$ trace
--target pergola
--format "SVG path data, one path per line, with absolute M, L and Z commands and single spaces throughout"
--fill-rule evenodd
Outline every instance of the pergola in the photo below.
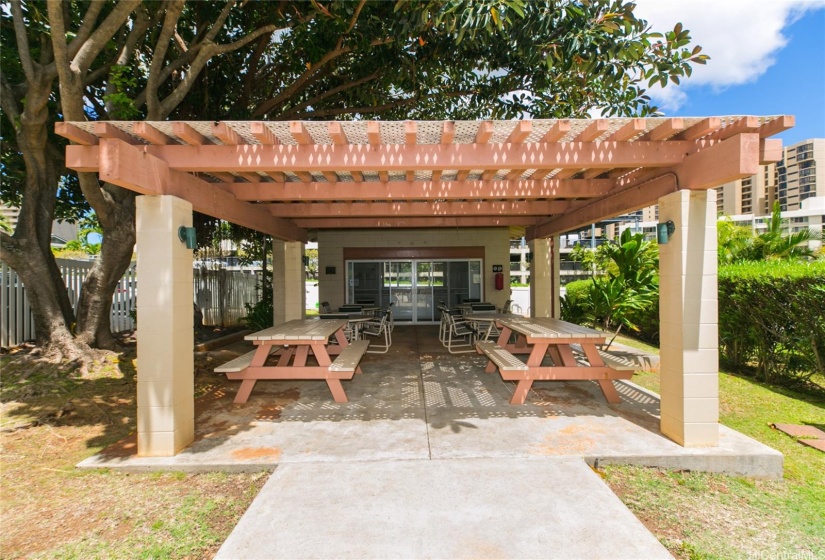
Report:
M 716 208 L 713 187 L 757 173 L 760 164 L 782 159 L 781 141 L 768 138 L 793 126 L 793 116 L 730 116 L 701 118 L 621 118 L 582 120 L 347 122 L 58 122 L 56 132 L 74 143 L 66 151 L 67 167 L 80 172 L 96 172 L 101 180 L 138 192 L 137 217 L 138 274 L 141 280 L 138 386 L 138 449 L 144 455 L 173 455 L 188 445 L 194 437 L 191 292 L 193 255 L 178 239 L 178 227 L 191 226 L 193 210 L 269 234 L 274 238 L 276 323 L 303 317 L 303 245 L 314 232 L 410 229 L 525 228 L 533 252 L 531 294 L 533 316 L 558 316 L 558 235 L 593 222 L 659 203 L 659 222 L 673 221 L 676 230 L 669 244 L 660 247 L 660 316 L 661 322 L 662 432 L 687 447 L 718 444 L 718 371 L 716 283 Z

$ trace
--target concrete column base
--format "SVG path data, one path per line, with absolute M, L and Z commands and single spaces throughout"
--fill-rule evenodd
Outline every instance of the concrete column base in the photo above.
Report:
M 194 441 L 194 375 L 193 352 L 194 341 L 192 253 L 178 237 L 178 227 L 192 227 L 192 204 L 172 196 L 138 196 L 136 200 L 137 244 L 137 276 L 140 280 L 140 295 L 137 301 L 138 322 L 137 341 L 137 394 L 138 456 L 173 456 Z
M 286 242 L 273 240 L 273 282 L 274 324 L 280 324 L 292 320 L 304 319 L 305 315 L 306 289 L 305 287 L 304 244 L 300 242 Z
M 716 201 L 716 191 L 695 191 L 681 190 L 659 199 L 659 223 L 674 221 L 675 232 L 666 244 L 660 245 L 661 430 L 663 434 L 686 447 L 717 446 L 719 441 L 718 335 Z
M 530 304 L 532 317 L 547 317 L 560 318 L 560 290 L 559 237 L 555 236 L 551 238 L 538 238 L 530 241 L 529 245 L 532 256 L 530 267 Z

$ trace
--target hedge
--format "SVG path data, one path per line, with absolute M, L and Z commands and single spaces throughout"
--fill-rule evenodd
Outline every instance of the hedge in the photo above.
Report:
M 825 374 L 825 261 L 760 261 L 720 267 L 718 279 L 720 356 L 727 364 L 740 371 L 755 368 L 756 376 L 766 381 L 793 380 L 805 380 L 815 373 Z

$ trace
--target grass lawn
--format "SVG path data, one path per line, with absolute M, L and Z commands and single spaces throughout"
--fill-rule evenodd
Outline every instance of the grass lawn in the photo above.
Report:
M 34 364 L 12 356 L 1 357 L 2 385 L 0 389 L 0 515 L 0 558 L 212 558 L 268 477 L 268 473 L 240 474 L 186 474 L 178 472 L 134 474 L 104 470 L 75 470 L 74 464 L 135 431 L 135 388 L 134 353 L 101 365 L 93 374 L 81 379 L 57 372 L 57 367 Z M 196 389 L 198 381 L 198 362 L 196 353 Z
M 773 481 L 695 472 L 679 472 L 633 467 L 605 467 L 605 480 L 627 505 L 677 558 L 785 558 L 814 559 L 825 558 L 825 455 L 770 427 L 770 423 L 812 424 L 825 430 L 825 394 L 807 394 L 770 386 L 728 373 L 720 373 L 720 414 L 722 423 L 782 452 L 785 458 L 783 480 Z M 654 391 L 659 389 L 658 374 L 645 373 L 634 376 L 633 381 Z M 618 342 L 640 346 L 625 339 Z

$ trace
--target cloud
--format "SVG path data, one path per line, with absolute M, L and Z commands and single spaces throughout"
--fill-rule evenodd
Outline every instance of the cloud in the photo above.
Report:
M 696 86 L 708 86 L 717 90 L 754 81 L 775 63 L 777 54 L 789 41 L 782 31 L 808 11 L 825 8 L 825 0 L 636 0 L 636 15 L 647 20 L 655 31 L 663 32 L 671 29 L 679 21 L 691 32 L 692 44 L 701 45 L 704 53 L 712 57 L 706 66 L 694 66 L 693 76 L 680 87 L 652 88 L 649 93 L 664 110 L 676 110 L 686 101 L 689 89 Z

